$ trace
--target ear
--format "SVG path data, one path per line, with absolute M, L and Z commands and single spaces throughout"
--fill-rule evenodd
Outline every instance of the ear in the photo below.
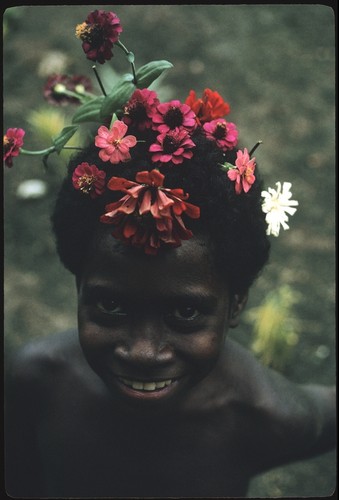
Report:
M 233 296 L 233 300 L 231 304 L 230 315 L 230 319 L 229 324 L 230 328 L 234 328 L 238 326 L 240 317 L 240 315 L 245 307 L 248 299 L 248 292 L 246 292 L 242 294 L 236 294 Z

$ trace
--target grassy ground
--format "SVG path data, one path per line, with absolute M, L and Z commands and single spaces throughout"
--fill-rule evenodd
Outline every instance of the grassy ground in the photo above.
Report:
M 294 198 L 299 199 L 299 209 L 291 221 L 291 230 L 283 233 L 273 244 L 271 262 L 253 288 L 248 308 L 260 307 L 268 292 L 286 285 L 299 297 L 292 311 L 297 342 L 282 355 L 278 348 L 273 353 L 274 360 L 285 375 L 297 382 L 333 383 L 335 375 L 334 218 L 335 199 L 334 124 L 334 17 L 330 8 L 320 5 L 181 5 L 113 5 L 125 29 L 120 40 L 135 53 L 137 66 L 156 59 L 166 59 L 175 64 L 161 84 L 161 91 L 166 98 L 184 99 L 192 87 L 199 95 L 206 86 L 216 90 L 232 105 L 229 119 L 238 125 L 241 144 L 250 148 L 260 139 L 264 141 L 256 155 L 267 185 L 272 187 L 277 180 L 292 182 Z M 4 171 L 5 247 L 5 348 L 9 354 L 28 339 L 76 325 L 76 299 L 73 279 L 58 262 L 49 223 L 49 217 L 57 189 L 64 172 L 66 156 L 52 160 L 48 174 L 41 168 L 40 160 L 22 156 L 12 169 Z M 42 90 L 50 62 L 64 61 L 67 72 L 92 75 L 91 64 L 83 55 L 79 42 L 74 35 L 74 26 L 83 21 L 89 11 L 101 6 L 24 6 L 6 10 L 4 21 L 4 127 L 23 127 L 26 131 L 25 148 L 39 149 L 45 146 L 32 125 L 32 111 L 43 106 Z M 320 457 L 270 471 L 253 481 L 249 496 L 325 496 L 331 493 L 335 485 L 335 454 L 330 452 Z M 48 195 L 35 200 L 20 199 L 16 192 L 19 183 L 33 177 L 48 182 Z M 240 342 L 251 348 L 253 338 L 252 325 L 245 321 L 235 334 Z M 122 54 L 117 53 L 108 65 L 119 73 L 130 70 Z M 102 70 L 103 81 L 110 79 L 110 74 Z

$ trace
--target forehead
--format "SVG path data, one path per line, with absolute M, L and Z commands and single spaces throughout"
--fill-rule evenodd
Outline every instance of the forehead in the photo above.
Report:
M 126 247 L 109 233 L 105 232 L 98 235 L 93 244 L 86 260 L 82 281 L 87 283 L 107 285 L 135 293 L 147 294 L 152 290 L 155 294 L 169 292 L 198 290 L 217 293 L 225 289 L 226 285 L 218 273 L 214 263 L 211 245 L 203 237 L 195 237 L 182 243 L 180 247 L 160 252 L 155 256 L 145 255 L 142 250 Z

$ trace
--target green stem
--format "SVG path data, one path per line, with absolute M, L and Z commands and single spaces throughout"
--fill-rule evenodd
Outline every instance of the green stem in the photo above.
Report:
M 263 143 L 262 142 L 260 139 L 251 150 L 249 153 L 249 157 L 251 157 L 255 151 L 259 146 L 259 145 Z
M 20 149 L 20 154 L 27 155 L 37 156 L 40 155 L 48 155 L 56 151 L 56 147 L 54 146 L 52 146 L 48 148 L 43 150 L 36 151 L 32 151 L 21 148 Z M 69 146 L 65 146 L 61 149 L 74 150 L 81 150 L 84 148 L 78 147 Z
M 74 98 L 78 100 L 82 103 L 88 101 L 88 98 L 92 98 L 93 99 L 97 97 L 96 95 L 85 91 L 81 93 L 79 92 L 71 91 L 66 89 L 62 92 L 59 93 L 65 95 L 68 97 Z
M 105 90 L 101 80 L 96 69 L 96 67 L 97 66 L 93 65 L 92 68 L 95 74 L 97 80 L 102 92 L 105 97 L 107 96 L 107 94 Z
M 131 53 L 119 39 L 115 44 L 120 47 L 127 56 L 131 54 Z M 135 65 L 133 61 L 130 61 L 131 66 L 132 68 L 133 78 L 133 82 L 136 86 L 137 85 L 137 81 L 136 74 Z
M 21 154 L 30 155 L 42 155 L 49 154 L 55 151 L 57 151 L 56 150 L 55 146 L 52 146 L 48 148 L 43 150 L 37 151 L 32 151 L 21 148 L 20 147 L 20 152 Z
M 66 146 L 65 146 L 61 149 L 68 150 L 82 150 L 85 148 L 80 147 Z

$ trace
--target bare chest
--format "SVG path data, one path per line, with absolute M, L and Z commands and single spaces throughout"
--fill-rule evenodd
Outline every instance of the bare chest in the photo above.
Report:
M 212 415 L 196 418 L 165 419 L 153 421 L 136 417 L 123 419 L 104 417 L 98 412 L 94 412 L 90 415 L 79 415 L 74 408 L 74 414 L 66 417 L 52 415 L 40 429 L 39 440 L 43 467 L 49 494 L 60 496 L 160 497 L 179 496 L 245 496 L 248 483 L 248 472 L 241 462 L 240 454 L 232 437 L 232 431 L 228 432 L 219 415 Z

